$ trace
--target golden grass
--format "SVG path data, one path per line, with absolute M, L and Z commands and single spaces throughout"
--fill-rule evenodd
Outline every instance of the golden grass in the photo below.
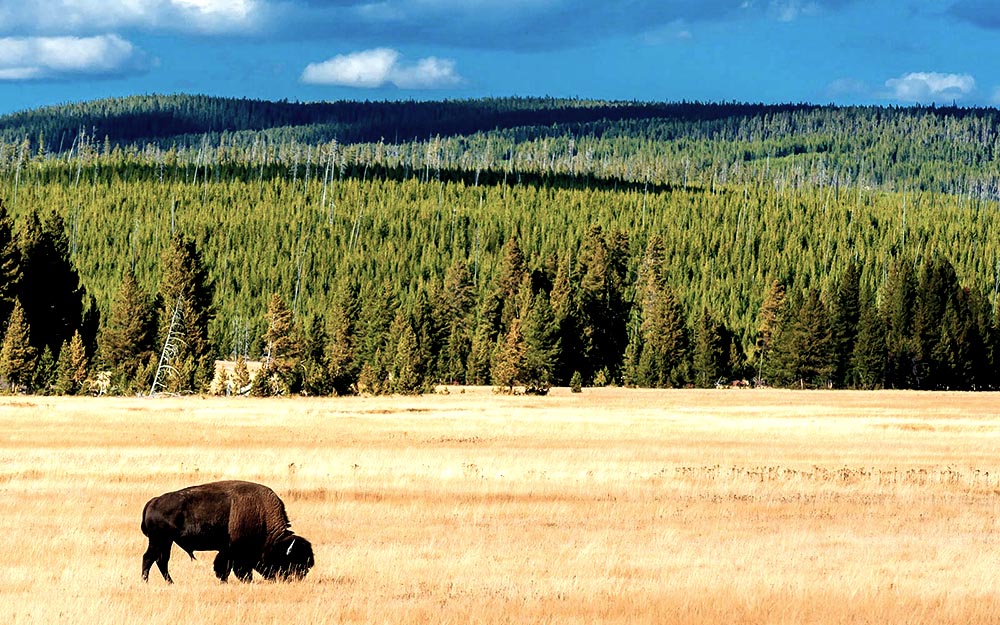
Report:
M 435 623 L 1000 623 L 1000 586 L 994 574 L 1000 561 L 1000 396 L 992 394 L 589 390 L 577 396 L 559 388 L 545 398 L 494 396 L 485 388 L 412 398 L 280 399 L 140 399 L 6 398 L 0 403 L 0 618 L 5 623 Z M 154 568 L 146 585 L 138 576 L 145 539 L 138 528 L 141 509 L 148 497 L 185 486 L 227 477 L 268 483 L 285 501 L 295 530 L 313 542 L 318 566 L 300 583 L 217 584 L 208 552 L 193 562 L 175 547 L 170 567 L 177 584 L 167 587 Z

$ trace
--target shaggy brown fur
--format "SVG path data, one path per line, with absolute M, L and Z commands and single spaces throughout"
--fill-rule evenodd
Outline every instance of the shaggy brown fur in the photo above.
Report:
M 176 542 L 193 560 L 195 551 L 219 551 L 214 563 L 215 575 L 225 583 L 231 570 L 241 581 L 250 581 L 254 569 L 266 578 L 302 578 L 315 563 L 310 542 L 291 531 L 283 501 L 269 488 L 259 484 L 242 481 L 221 481 L 182 489 L 152 498 L 144 507 L 141 528 L 150 541 L 143 558 L 142 577 L 148 581 L 148 573 L 154 560 L 166 581 L 172 583 L 168 570 L 171 545 Z

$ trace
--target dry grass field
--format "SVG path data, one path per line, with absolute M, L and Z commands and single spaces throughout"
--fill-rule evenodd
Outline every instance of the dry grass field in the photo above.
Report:
M 409 398 L 283 399 L 115 399 L 14 397 L 0 400 L 0 623 L 164 624 L 357 623 L 789 623 L 1000 623 L 1000 395 L 901 392 L 673 391 L 586 390 L 577 396 L 559 388 L 545 398 L 495 396 L 483 388 L 461 393 Z M 212 575 L 212 552 L 192 561 L 175 546 L 170 566 L 176 585 L 168 586 L 154 568 L 146 585 L 139 576 L 145 541 L 138 526 L 142 507 L 151 495 L 225 477 L 266 482 L 285 500 L 294 530 L 313 541 L 318 565 L 300 583 L 219 584 Z

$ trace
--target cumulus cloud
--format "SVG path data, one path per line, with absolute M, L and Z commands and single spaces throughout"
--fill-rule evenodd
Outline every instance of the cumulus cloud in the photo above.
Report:
M 375 88 L 392 85 L 402 89 L 432 89 L 456 86 L 462 82 L 452 60 L 429 57 L 420 59 L 414 63 L 403 62 L 400 52 L 389 48 L 378 48 L 349 54 L 336 56 L 323 62 L 309 64 L 301 74 L 301 81 L 308 84 L 344 86 L 362 88 Z
M 948 100 L 961 100 L 973 94 L 976 88 L 976 83 L 973 77 L 967 74 L 940 73 L 934 72 L 910 72 L 899 77 L 886 80 L 885 85 L 889 92 L 887 97 L 904 102 L 917 103 L 925 103 Z
M 146 56 L 129 42 L 115 35 L 104 35 L 92 37 L 12 37 L 0 38 L 0 80 L 7 81 L 40 80 L 59 80 L 77 77 L 113 77 L 142 72 L 148 67 Z

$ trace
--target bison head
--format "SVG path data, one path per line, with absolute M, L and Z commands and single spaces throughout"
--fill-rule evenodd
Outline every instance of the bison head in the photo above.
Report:
M 274 543 L 264 554 L 261 564 L 257 568 L 261 575 L 267 579 L 302 579 L 314 565 L 314 557 L 311 543 L 301 536 L 289 535 Z

